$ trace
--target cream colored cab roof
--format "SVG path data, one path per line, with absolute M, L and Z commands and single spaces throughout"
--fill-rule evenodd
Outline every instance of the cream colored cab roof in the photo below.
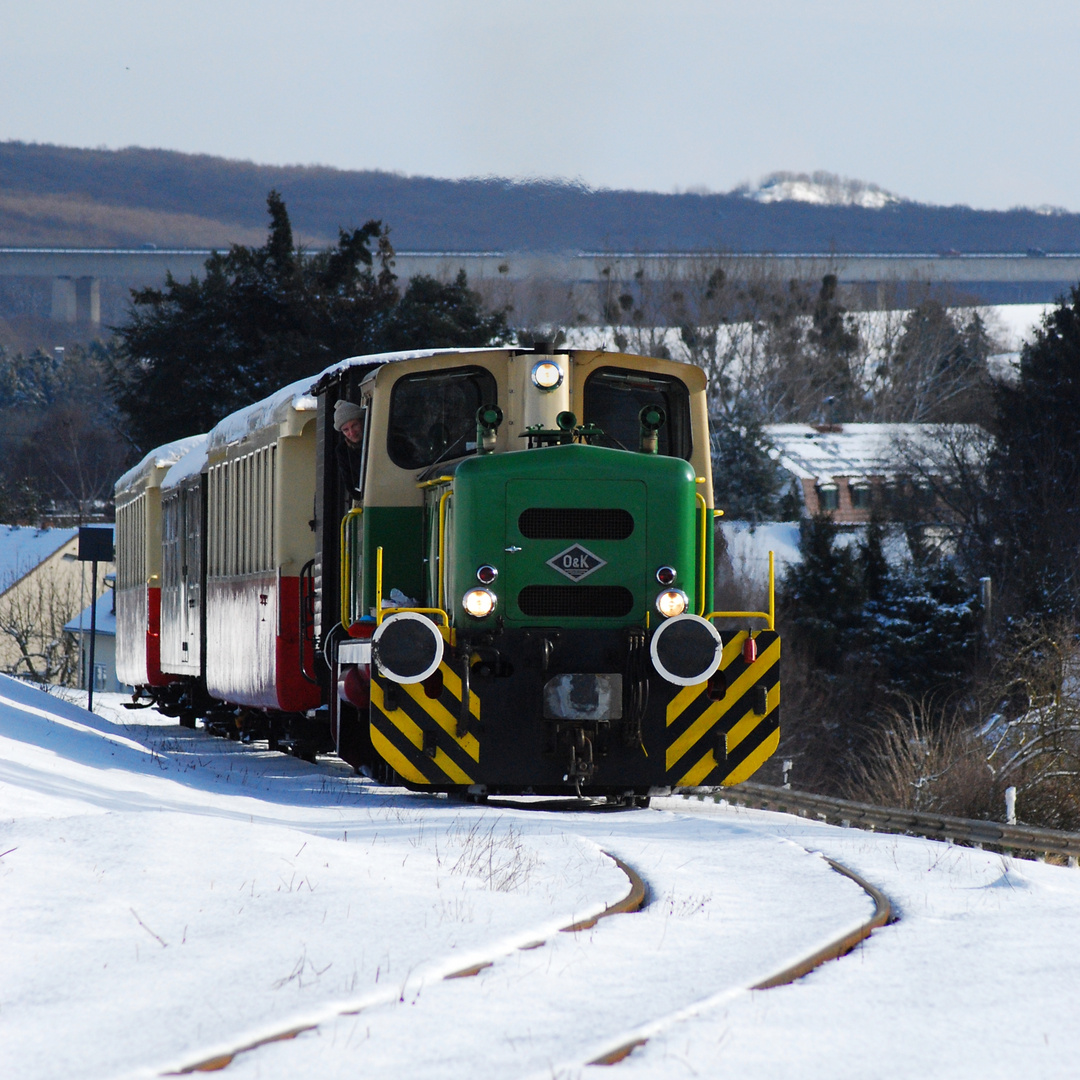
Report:
M 384 362 L 368 374 L 361 385 L 361 395 L 365 400 L 379 399 L 374 410 L 370 432 L 372 450 L 365 485 L 365 502 L 371 505 L 409 505 L 423 500 L 415 478 L 425 470 L 403 469 L 392 463 L 385 454 L 389 413 L 390 390 L 399 379 L 414 373 L 475 364 L 490 370 L 498 382 L 499 396 L 507 422 L 500 427 L 495 448 L 496 453 L 524 450 L 525 446 L 517 434 L 523 429 L 512 387 L 508 368 L 515 359 L 531 363 L 544 354 L 516 348 L 466 350 L 434 350 L 417 354 L 397 354 L 396 362 Z M 705 395 L 707 376 L 701 367 L 678 361 L 593 350 L 565 350 L 572 357 L 572 410 L 580 415 L 579 400 L 587 377 L 601 367 L 615 367 L 675 377 L 685 384 L 691 396 L 691 417 L 695 434 L 691 463 L 698 475 L 706 478 L 704 494 L 711 508 L 711 466 Z M 357 357 L 327 371 L 335 371 L 381 358 Z M 450 458 L 446 464 L 448 468 L 457 458 Z

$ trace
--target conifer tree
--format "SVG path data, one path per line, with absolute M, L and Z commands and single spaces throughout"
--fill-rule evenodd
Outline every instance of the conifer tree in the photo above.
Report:
M 504 313 L 484 314 L 479 296 L 469 290 L 463 275 L 450 284 L 419 278 L 399 296 L 388 232 L 378 220 L 340 233 L 336 246 L 309 256 L 295 245 L 285 202 L 272 190 L 267 201 L 271 227 L 263 247 L 236 246 L 208 258 L 202 278 L 181 282 L 168 275 L 164 289 L 146 288 L 135 291 L 128 321 L 118 328 L 112 382 L 133 441 L 144 449 L 176 438 L 205 431 L 225 415 L 289 383 L 313 375 L 338 359 L 363 353 L 432 346 L 480 346 L 504 341 L 508 333 Z
M 771 449 L 760 416 L 749 402 L 739 401 L 727 415 L 712 420 L 711 442 L 715 502 L 729 518 L 754 522 L 798 519 L 802 500 L 792 488 L 789 477 L 777 464 L 770 453 Z
M 992 570 L 1000 594 L 1017 614 L 1052 613 L 1075 616 L 1080 608 L 1080 287 L 1073 288 L 1071 295 L 1045 316 L 1032 341 L 1022 350 L 1019 377 L 1015 384 L 1000 383 L 995 389 L 996 443 L 988 464 L 986 501 L 973 521 L 969 539 L 980 544 L 981 565 Z

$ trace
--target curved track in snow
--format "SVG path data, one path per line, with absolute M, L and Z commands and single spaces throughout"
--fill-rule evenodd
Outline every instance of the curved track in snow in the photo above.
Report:
M 1060 944 L 1075 937 L 1080 901 L 1077 871 L 932 841 L 837 827 L 810 819 L 696 800 L 657 799 L 652 809 L 582 813 L 472 805 L 376 788 L 329 759 L 318 767 L 146 718 L 92 716 L 72 705 L 0 677 L 0 909 L 8 935 L 0 966 L 0 1073 L 50 1080 L 147 1080 L 194 1064 L 224 1066 L 231 1080 L 316 1075 L 322 1080 L 369 1075 L 449 1080 L 607 1076 L 644 1077 L 838 1078 L 1036 1074 L 1064 1078 L 1075 1075 L 1075 964 Z M 884 907 L 828 858 L 885 887 L 905 920 L 840 963 L 824 965 L 785 988 L 763 990 L 848 947 L 884 917 Z M 632 891 L 614 858 L 637 871 L 649 901 L 635 913 L 596 919 Z M 1001 984 L 1023 989 L 1003 998 Z
M 790 984 L 828 961 L 843 957 L 872 934 L 874 930 L 886 925 L 893 919 L 892 905 L 883 892 L 850 869 L 833 859 L 826 857 L 826 861 L 837 872 L 855 882 L 874 902 L 874 913 L 864 923 L 833 940 L 808 956 L 789 965 L 744 990 L 765 990 Z M 654 1034 L 672 1026 L 688 1016 L 700 1014 L 712 1004 L 717 1004 L 730 999 L 730 992 L 722 992 L 715 1002 L 706 999 L 686 1009 L 656 1019 L 643 1030 L 627 1034 L 612 1048 L 581 1064 L 611 1066 L 625 1060 L 633 1051 L 645 1045 Z
M 244 1076 L 311 1071 L 330 1076 L 348 1074 L 340 1067 L 350 1056 L 348 1031 L 364 1030 L 356 1053 L 404 1076 L 461 1075 L 464 1059 L 471 1054 L 484 1063 L 479 1075 L 560 1076 L 621 1062 L 655 1036 L 692 1017 L 701 1017 L 743 994 L 791 983 L 827 961 L 844 955 L 892 917 L 889 902 L 878 889 L 835 861 L 771 840 L 743 838 L 763 851 L 752 856 L 762 878 L 770 877 L 769 863 L 804 863 L 815 883 L 814 897 L 792 895 L 737 931 L 743 946 L 738 970 L 698 988 L 678 979 L 668 992 L 656 996 L 649 989 L 664 969 L 686 972 L 732 944 L 727 926 L 717 927 L 719 933 L 683 935 L 641 923 L 648 893 L 643 875 L 664 879 L 663 858 L 637 857 L 640 873 L 625 859 L 605 850 L 628 878 L 627 895 L 595 915 L 561 928 L 561 933 L 586 937 L 570 947 L 557 936 L 530 940 L 509 949 L 497 949 L 463 967 L 437 975 L 433 969 L 411 986 L 317 1018 L 314 1022 L 289 1025 L 191 1062 L 172 1074 L 229 1069 Z M 681 816 L 670 811 L 620 814 L 622 828 L 608 829 L 606 820 L 594 815 L 542 814 L 530 809 L 524 816 L 550 818 L 550 824 L 589 842 L 602 830 L 633 837 L 635 821 L 644 829 L 669 826 Z M 846 894 L 835 912 L 820 907 L 822 893 L 847 892 L 842 879 L 851 879 L 873 903 L 871 912 L 850 923 L 853 894 Z M 761 953 L 744 939 L 757 933 L 769 939 Z M 654 889 L 653 908 L 665 905 L 666 888 Z M 535 1007 L 542 1031 L 522 1022 Z M 783 923 L 784 950 L 774 948 L 778 923 Z M 786 884 L 792 869 L 788 865 L 779 871 Z M 468 1031 L 470 1024 L 482 1024 L 482 1033 Z M 588 1022 L 590 1007 L 596 1010 L 595 1022 Z M 821 889 L 823 875 L 833 887 Z M 595 1008 L 599 997 L 607 1007 Z
M 209 1057 L 163 1074 L 167 1076 L 186 1075 L 202 1072 L 217 1072 L 229 1066 L 238 1055 L 275 1043 L 295 1039 L 298 1035 L 317 1029 L 318 1023 L 299 1026 L 291 1026 L 240 1045 L 234 1049 L 216 1053 Z M 613 856 L 609 855 L 628 879 L 629 890 L 622 899 L 606 907 L 597 914 L 559 929 L 560 933 L 575 933 L 592 928 L 603 918 L 639 911 L 646 902 L 647 892 L 643 881 L 634 869 Z M 473 977 L 496 963 L 505 954 L 498 954 L 489 959 L 477 961 L 464 968 L 441 975 L 444 981 Z M 547 942 L 542 940 L 517 947 L 526 950 L 542 948 Z M 339 1016 L 357 1015 L 360 1009 L 342 1011 Z

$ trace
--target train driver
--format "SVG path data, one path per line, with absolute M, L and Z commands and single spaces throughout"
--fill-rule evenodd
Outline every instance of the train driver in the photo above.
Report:
M 334 428 L 343 436 L 336 449 L 337 465 L 342 484 L 352 500 L 360 498 L 362 459 L 362 448 L 364 429 L 364 410 L 359 406 L 343 399 L 337 401 L 334 408 Z

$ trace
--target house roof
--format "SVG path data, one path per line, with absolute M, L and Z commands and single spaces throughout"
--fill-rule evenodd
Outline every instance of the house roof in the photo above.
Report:
M 0 593 L 4 592 L 29 573 L 78 535 L 78 528 L 67 528 L 41 529 L 29 526 L 0 525 Z
M 107 589 L 103 595 L 97 598 L 96 631 L 97 635 L 116 636 L 116 617 L 114 607 L 114 593 L 113 589 Z M 80 633 L 80 618 L 83 632 L 89 634 L 91 623 L 91 614 L 92 606 L 88 605 L 80 614 L 73 617 L 64 627 L 64 631 L 71 633 Z
M 836 478 L 889 477 L 896 473 L 901 446 L 908 461 L 913 450 L 936 442 L 942 437 L 967 425 L 900 423 L 853 423 L 840 425 L 780 424 L 764 426 L 765 435 L 778 452 L 779 464 L 801 479 L 827 482 Z

